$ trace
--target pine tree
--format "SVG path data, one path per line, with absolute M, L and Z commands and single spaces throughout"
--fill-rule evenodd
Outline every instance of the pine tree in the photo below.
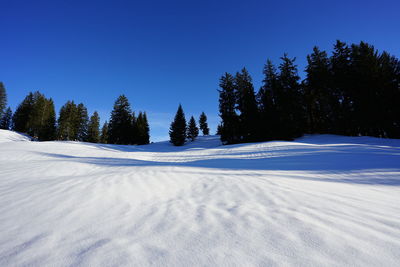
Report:
M 58 124 L 57 135 L 58 140 L 77 140 L 78 138 L 77 125 L 76 120 L 77 122 L 77 105 L 72 101 L 68 101 L 65 105 L 61 107 L 59 114 Z
M 100 143 L 106 144 L 108 140 L 108 122 L 106 121 L 103 125 L 101 132 L 100 141 Z
M 181 105 L 179 105 L 178 109 L 173 122 L 171 124 L 169 133 L 170 137 L 170 142 L 176 146 L 181 146 L 185 143 L 186 139 L 186 121 L 184 113 Z
M 281 58 L 282 62 L 279 67 L 280 72 L 278 78 L 278 89 L 276 95 L 277 115 L 279 119 L 279 126 L 278 135 L 279 139 L 291 140 L 300 136 L 304 133 L 305 125 L 305 120 L 302 90 L 299 83 L 300 77 L 298 76 L 297 67 L 294 63 L 295 58 L 291 59 L 285 53 L 284 56 Z
M 205 135 L 209 135 L 209 130 L 207 121 L 207 117 L 205 113 L 203 112 L 202 112 L 199 118 L 199 125 L 201 130 L 204 136 Z
M 132 113 L 130 105 L 128 100 L 126 96 L 120 95 L 116 101 L 113 109 L 108 127 L 108 143 L 113 144 L 132 144 Z
M 308 131 L 312 133 L 324 133 L 331 132 L 334 120 L 333 116 L 333 103 L 332 99 L 333 95 L 331 91 L 331 78 L 330 63 L 326 52 L 318 50 L 318 47 L 314 47 L 312 54 L 307 56 L 308 66 L 307 64 L 306 70 L 307 76 L 304 82 L 306 108 L 307 110 Z
M 85 141 L 87 140 L 88 130 L 88 121 L 89 121 L 87 109 L 84 105 L 85 104 L 81 103 L 77 105 L 77 111 L 75 119 L 75 126 L 77 134 L 77 140 L 80 141 Z
M 221 89 L 219 92 L 219 108 L 220 116 L 222 120 L 221 125 L 221 129 L 220 133 L 221 137 L 221 141 L 225 144 L 231 144 L 239 142 L 240 138 L 239 131 L 239 118 L 235 111 L 236 101 L 235 91 L 234 78 L 231 74 L 225 73 L 220 79 L 219 85 Z
M 257 104 L 254 89 L 252 82 L 252 79 L 247 70 L 244 67 L 241 72 L 237 72 L 235 78 L 236 104 L 237 102 L 236 108 L 240 113 L 239 118 L 240 122 L 240 126 L 241 140 L 245 142 L 256 141 L 259 137 L 259 130 L 258 125 L 259 121 Z
M 48 141 L 55 140 L 56 136 L 56 116 L 54 104 L 53 100 L 51 98 L 49 99 L 45 99 L 45 104 L 43 109 L 43 113 L 41 117 L 41 123 L 42 121 L 38 135 L 38 139 L 41 141 Z
M 55 132 L 55 114 L 53 100 L 45 98 L 45 96 L 39 92 L 29 93 L 28 95 L 18 107 L 16 111 L 13 116 L 13 128 L 15 131 L 24 132 L 41 141 L 54 140 Z
M 18 132 L 27 133 L 29 129 L 28 129 L 30 117 L 30 115 L 33 111 L 33 107 L 34 103 L 33 94 L 31 91 L 18 106 L 15 112 L 14 113 L 12 121 L 13 121 L 13 130 Z
M 8 107 L 1 118 L 0 123 L 0 129 L 10 130 L 9 129 L 11 128 L 12 116 L 12 111 L 10 107 Z
M 100 119 L 98 114 L 96 110 L 90 118 L 88 125 L 87 137 L 87 141 L 93 143 L 98 143 L 100 140 L 100 133 L 99 131 Z
M 271 60 L 268 59 L 264 67 L 263 72 L 264 75 L 263 84 L 259 91 L 257 95 L 258 103 L 260 114 L 260 122 L 261 140 L 272 140 L 277 138 L 278 119 L 277 116 L 276 95 L 278 90 L 278 76 L 277 71 Z
M 149 127 L 146 113 L 139 112 L 139 114 L 136 120 L 137 138 L 137 144 L 140 145 L 149 144 L 150 140 L 148 139 L 150 138 L 149 133 Z
M 192 141 L 194 141 L 197 137 L 199 133 L 199 129 L 196 124 L 196 122 L 193 116 L 190 117 L 189 123 L 187 127 L 187 138 L 191 140 Z
M 7 97 L 6 90 L 3 83 L 1 81 L 0 84 L 0 119 L 3 114 L 5 110 L 7 103 Z

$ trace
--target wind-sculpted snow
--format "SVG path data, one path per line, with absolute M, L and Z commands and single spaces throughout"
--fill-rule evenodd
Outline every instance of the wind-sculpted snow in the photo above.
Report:
M 143 146 L 123 146 L 68 142 L 27 142 L 15 133 L 0 131 L 0 158 L 0 266 L 289 266 L 400 266 L 400 140 L 322 135 L 305 137 L 292 142 L 282 141 L 222 146 L 216 136 L 202 137 L 197 141 L 181 147 L 173 147 L 167 141 Z

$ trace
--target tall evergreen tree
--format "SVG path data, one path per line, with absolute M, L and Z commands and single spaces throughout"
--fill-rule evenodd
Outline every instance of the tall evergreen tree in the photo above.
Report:
M 205 113 L 203 112 L 202 112 L 199 118 L 199 125 L 201 130 L 204 136 L 205 135 L 209 135 L 209 129 L 207 121 L 207 117 Z
M 276 93 L 276 97 L 277 115 L 279 119 L 279 139 L 289 140 L 301 136 L 305 128 L 305 120 L 302 90 L 299 83 L 300 78 L 297 71 L 297 66 L 294 64 L 295 58 L 291 59 L 285 53 L 284 56 L 281 58 L 282 62 L 279 67 L 280 72 L 278 78 L 278 89 Z
M 7 97 L 6 90 L 3 83 L 1 81 L 0 83 L 0 119 L 3 114 L 3 113 L 5 110 L 7 103 Z
M 259 130 L 258 126 L 259 120 L 257 105 L 254 89 L 251 76 L 244 67 L 240 72 L 236 73 L 235 79 L 236 101 L 236 108 L 240 113 L 239 117 L 241 128 L 240 126 L 241 140 L 245 142 L 256 141 L 259 137 Z
M 106 144 L 108 141 L 108 122 L 106 121 L 103 125 L 101 132 L 100 141 L 100 143 Z
M 219 108 L 220 116 L 222 120 L 221 125 L 221 132 L 220 130 L 221 137 L 221 141 L 226 144 L 231 144 L 236 143 L 240 141 L 239 128 L 239 118 L 235 110 L 236 105 L 235 86 L 234 82 L 235 80 L 233 76 L 229 73 L 225 73 L 220 79 L 219 87 L 222 89 L 219 92 Z
M 332 130 L 334 119 L 333 109 L 332 105 L 334 104 L 332 99 L 334 96 L 331 91 L 331 78 L 330 63 L 326 52 L 318 50 L 318 47 L 314 47 L 312 54 L 307 56 L 308 64 L 306 68 L 307 77 L 304 83 L 306 108 L 307 109 L 308 131 L 312 133 L 324 133 L 331 132 Z
M 128 100 L 126 96 L 120 95 L 116 101 L 113 109 L 108 127 L 108 143 L 113 144 L 132 144 L 132 113 L 130 105 Z
M 11 129 L 12 117 L 12 111 L 10 107 L 8 107 L 4 113 L 0 120 L 0 129 L 4 129 L 7 130 Z
M 99 131 L 100 119 L 98 114 L 96 110 L 91 117 L 88 124 L 87 141 L 93 143 L 98 143 L 100 140 L 100 133 Z
M 262 140 L 272 140 L 277 138 L 278 118 L 276 102 L 276 96 L 278 89 L 278 76 L 277 71 L 271 60 L 268 59 L 264 67 L 263 72 L 264 75 L 263 84 L 259 91 L 257 95 L 259 109 L 260 115 L 260 128 Z
M 17 108 L 17 109 L 13 116 L 13 128 L 15 131 L 24 132 L 41 141 L 54 140 L 55 132 L 55 114 L 53 100 L 45 98 L 45 96 L 39 92 L 34 93 L 29 93 L 27 97 L 23 101 Z
M 81 103 L 77 105 L 77 110 L 75 120 L 75 126 L 77 134 L 77 140 L 80 141 L 85 141 L 87 140 L 88 128 L 88 121 L 89 121 L 87 109 L 84 105 L 85 104 Z
M 140 145 L 149 144 L 150 140 L 149 131 L 149 127 L 146 113 L 139 112 L 139 114 L 136 120 L 137 137 L 137 141 L 136 143 Z
M 72 101 L 67 101 L 67 103 L 62 106 L 59 113 L 58 125 L 57 134 L 57 138 L 60 140 L 78 140 L 77 119 L 77 105 Z
M 181 146 L 185 143 L 186 139 L 186 121 L 185 117 L 184 112 L 181 105 L 179 105 L 178 109 L 173 122 L 171 124 L 169 133 L 170 137 L 170 142 L 176 146 Z
M 29 129 L 29 122 L 32 111 L 33 113 L 34 99 L 33 94 L 31 91 L 18 106 L 13 116 L 13 130 L 18 132 L 27 133 L 28 133 Z
M 199 133 L 199 129 L 196 124 L 196 122 L 193 116 L 190 117 L 189 123 L 187 127 L 187 135 L 186 133 L 187 138 L 193 141 L 197 138 Z

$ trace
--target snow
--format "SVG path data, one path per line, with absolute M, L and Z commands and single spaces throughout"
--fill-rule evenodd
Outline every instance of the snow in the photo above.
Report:
M 0 266 L 276 266 L 400 266 L 400 140 L 326 135 L 305 136 L 293 142 L 282 141 L 222 146 L 217 136 L 203 137 L 183 147 L 173 147 L 166 141 L 143 146 L 123 146 L 68 142 L 27 142 L 29 138 L 3 129 L 0 133 Z

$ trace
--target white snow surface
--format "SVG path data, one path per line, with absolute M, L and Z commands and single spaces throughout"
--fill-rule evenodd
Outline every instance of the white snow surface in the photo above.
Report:
M 326 135 L 305 136 L 293 142 L 280 141 L 222 146 L 217 136 L 202 137 L 182 147 L 173 147 L 168 141 L 142 146 L 126 146 L 68 142 L 27 142 L 28 138 L 13 132 L 0 130 L 0 266 L 400 266 L 400 140 Z

